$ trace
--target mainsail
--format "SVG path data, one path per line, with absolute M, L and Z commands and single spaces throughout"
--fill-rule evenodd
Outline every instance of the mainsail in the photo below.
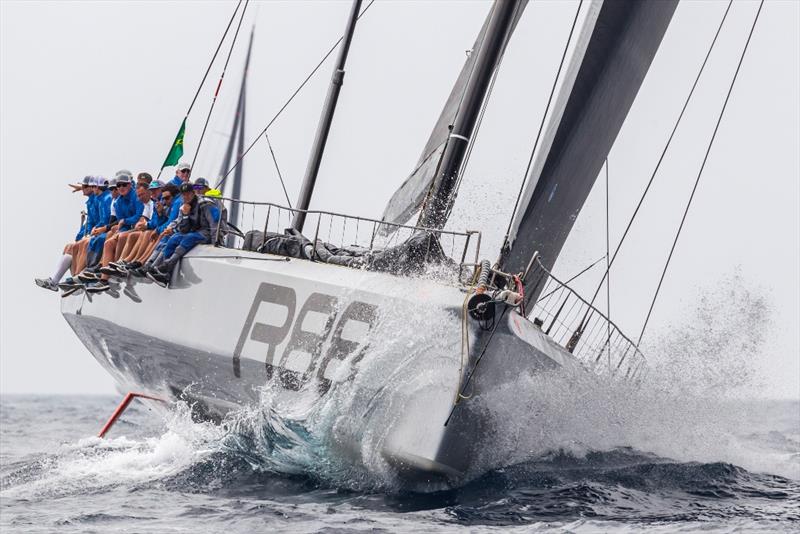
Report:
M 677 5 L 677 0 L 633 0 L 624 2 L 607 0 L 592 4 L 545 133 L 501 254 L 500 268 L 506 272 L 523 272 L 536 250 L 543 265 L 551 270 L 617 136 L 662 40 Z M 535 290 L 525 296 L 531 300 L 536 297 Z
M 234 147 L 238 145 L 237 156 L 237 161 L 241 160 L 244 147 L 244 137 L 246 102 L 246 88 L 255 28 L 254 26 L 251 31 L 245 62 L 235 116 L 230 138 L 224 156 L 220 172 L 220 177 L 224 177 L 228 171 Z M 236 166 L 231 184 L 232 190 L 229 198 L 237 200 L 241 199 L 242 172 L 243 166 L 241 162 Z M 239 206 L 238 202 L 231 202 L 230 207 L 228 221 L 235 225 L 239 225 Z M 234 237 L 230 236 L 228 245 L 232 246 Z M 223 184 L 223 190 L 227 189 L 227 184 Z
M 455 121 L 461 105 L 467 85 L 474 70 L 478 53 L 483 43 L 494 12 L 498 6 L 497 1 L 488 14 L 472 48 L 472 52 L 467 58 L 428 140 L 414 170 L 393 195 L 386 207 L 382 219 L 387 222 L 402 224 L 409 220 L 414 213 L 419 210 L 432 187 L 449 138 L 451 128 Z M 502 44 L 501 56 L 529 0 L 504 0 L 515 10 Z

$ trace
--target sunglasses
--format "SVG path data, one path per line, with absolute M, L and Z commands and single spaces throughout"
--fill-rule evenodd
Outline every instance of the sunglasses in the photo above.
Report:
M 182 174 L 185 173 L 189 173 L 190 175 L 191 171 L 192 170 L 184 169 L 182 170 L 181 170 L 178 172 Z
M 129 183 L 118 183 L 117 186 L 117 188 L 121 188 L 128 187 L 132 184 Z

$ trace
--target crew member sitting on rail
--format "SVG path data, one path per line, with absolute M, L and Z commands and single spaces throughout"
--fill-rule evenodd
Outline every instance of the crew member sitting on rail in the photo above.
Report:
M 216 214 L 221 213 L 221 221 L 218 219 L 220 227 L 218 231 L 215 227 L 212 237 L 212 241 L 217 238 L 217 244 L 221 244 L 230 229 L 228 225 L 228 211 L 221 199 L 222 196 L 220 191 L 216 189 L 211 189 L 209 183 L 205 178 L 199 177 L 194 181 L 194 188 L 197 195 L 201 196 L 201 201 L 213 204 L 212 210 L 216 210 Z
M 63 284 L 59 284 L 61 288 L 67 290 L 77 286 L 80 286 L 82 282 L 74 277 L 77 273 L 85 271 L 87 265 L 95 265 L 99 259 L 99 254 L 92 253 L 90 249 L 91 245 L 96 239 L 96 237 L 101 230 L 97 230 L 108 224 L 113 200 L 114 190 L 109 181 L 102 177 L 96 177 L 96 186 L 95 190 L 96 198 L 96 206 L 97 222 L 87 236 L 73 247 L 73 260 L 71 269 L 73 276 L 65 280 Z
M 137 223 L 137 227 L 128 236 L 119 258 L 115 261 L 109 263 L 109 267 L 116 271 L 115 275 L 127 276 L 131 270 L 139 268 L 149 255 L 147 250 L 154 246 L 159 233 L 157 229 L 168 222 L 171 198 L 177 193 L 177 188 L 170 184 L 171 191 L 162 195 L 163 183 L 153 180 L 148 187 L 150 195 L 150 203 L 153 207 L 151 211 L 146 203 L 142 214 L 147 218 L 146 228 L 141 228 L 141 224 Z M 144 259 L 140 259 L 143 255 Z
M 133 178 L 131 172 L 126 170 L 119 170 L 109 184 L 111 192 L 111 201 L 107 205 L 107 212 L 103 214 L 106 218 L 106 222 L 96 227 L 92 232 L 88 247 L 86 262 L 83 269 L 78 269 L 77 279 L 84 283 L 93 282 L 99 280 L 99 268 L 106 239 L 116 234 L 119 229 L 117 214 L 117 202 L 121 196 L 128 192 Z
M 163 188 L 161 195 L 161 202 L 156 204 L 158 210 L 159 204 L 162 213 L 159 217 L 158 225 L 154 228 L 154 232 L 148 241 L 140 240 L 140 247 L 133 258 L 126 266 L 131 275 L 145 277 L 146 272 L 152 265 L 153 261 L 145 268 L 146 263 L 152 257 L 154 262 L 157 253 L 161 251 L 174 230 L 175 223 L 179 210 L 173 209 L 177 199 L 180 194 L 178 188 L 171 183 L 167 183 Z
M 168 182 L 178 187 L 182 184 L 190 181 L 191 173 L 191 165 L 184 162 L 182 162 L 177 165 L 175 172 L 175 176 Z
M 154 203 L 151 199 L 153 189 L 158 189 L 158 183 L 153 181 L 149 185 L 139 181 L 136 191 L 137 197 L 143 205 L 142 215 L 139 220 L 130 231 L 117 234 L 117 244 L 113 260 L 101 267 L 101 280 L 107 280 L 109 276 L 127 276 L 128 272 L 122 259 L 131 254 L 150 227 L 156 216 Z M 151 184 L 157 186 L 151 189 Z
M 132 178 L 130 171 L 119 171 L 117 175 L 117 188 L 119 196 L 114 203 L 114 208 L 116 215 L 116 221 L 112 222 L 104 228 L 101 267 L 108 266 L 108 262 L 114 259 L 119 238 L 119 234 L 130 231 L 141 218 L 144 206 L 131 186 Z M 86 287 L 87 292 L 97 292 L 106 291 L 110 288 L 106 277 Z M 98 240 L 102 236 L 98 235 Z
M 195 193 L 193 185 L 189 183 L 183 183 L 180 188 L 182 200 L 181 212 L 176 227 L 177 233 L 169 238 L 162 252 L 153 265 L 153 269 L 147 273 L 147 276 L 160 285 L 167 287 L 172 270 L 181 258 L 195 246 L 202 243 L 210 243 L 219 221 L 219 210 L 213 201 L 201 201 Z
M 78 244 L 83 240 L 88 240 L 88 235 L 97 223 L 97 214 L 96 209 L 97 205 L 96 186 L 96 179 L 92 176 L 85 176 L 81 182 L 80 189 L 75 189 L 77 186 L 71 185 L 74 190 L 81 190 L 86 199 L 85 204 L 85 211 L 82 217 L 82 223 L 77 233 L 73 242 L 67 244 L 64 248 L 53 275 L 47 279 L 36 278 L 35 283 L 40 287 L 54 291 L 58 290 L 58 284 L 61 280 L 63 276 L 73 263 L 73 255 Z
M 180 215 L 180 209 L 182 205 L 182 198 L 178 186 L 173 185 L 174 179 L 165 186 L 165 190 L 171 190 L 168 220 L 155 229 L 159 232 L 158 239 L 148 249 L 147 254 L 138 260 L 144 263 L 142 266 L 131 271 L 132 275 L 144 277 L 149 272 L 171 236 L 175 233 L 178 219 Z
M 141 172 L 137 174 L 136 183 L 138 188 L 139 184 L 144 184 L 145 187 L 149 187 L 150 183 L 153 181 L 152 177 L 149 173 L 145 172 Z

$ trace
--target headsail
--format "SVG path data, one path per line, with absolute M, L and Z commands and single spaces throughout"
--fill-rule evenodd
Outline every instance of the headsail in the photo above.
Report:
M 497 6 L 496 2 L 487 16 L 472 48 L 472 52 L 467 58 L 418 161 L 414 170 L 393 195 L 386 207 L 382 219 L 387 222 L 402 224 L 409 220 L 414 213 L 421 207 L 436 177 L 438 168 L 446 147 L 451 127 L 455 121 L 471 74 L 473 73 L 478 53 L 482 45 L 494 11 Z M 515 10 L 508 30 L 502 43 L 501 56 L 527 4 L 528 0 L 507 0 Z
M 548 270 L 553 266 L 617 136 L 662 40 L 677 5 L 677 0 L 634 0 L 626 2 L 608 0 L 593 2 L 570 64 L 522 197 L 501 255 L 501 268 L 507 272 L 523 272 L 535 251 L 539 251 L 541 261 Z M 535 298 L 537 294 L 533 291 L 526 297 Z

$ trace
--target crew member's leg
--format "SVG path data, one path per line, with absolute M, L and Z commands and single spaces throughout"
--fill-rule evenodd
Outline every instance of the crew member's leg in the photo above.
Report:
M 191 232 L 191 233 L 174 236 L 169 240 L 160 259 L 154 265 L 152 272 L 148 273 L 148 276 L 159 284 L 166 285 L 169 281 L 173 269 L 184 255 L 196 245 L 202 243 L 206 243 L 209 241 L 206 236 L 198 232 Z
M 163 238 L 155 234 L 148 244 L 144 245 L 142 250 L 135 260 L 143 263 L 147 261 L 162 241 Z
M 145 240 L 146 237 L 153 232 L 150 230 L 145 230 L 141 231 L 132 232 L 132 235 L 128 239 L 124 248 L 120 256 L 120 261 L 125 262 L 132 261 L 135 257 L 135 253 L 140 247 L 140 243 Z

